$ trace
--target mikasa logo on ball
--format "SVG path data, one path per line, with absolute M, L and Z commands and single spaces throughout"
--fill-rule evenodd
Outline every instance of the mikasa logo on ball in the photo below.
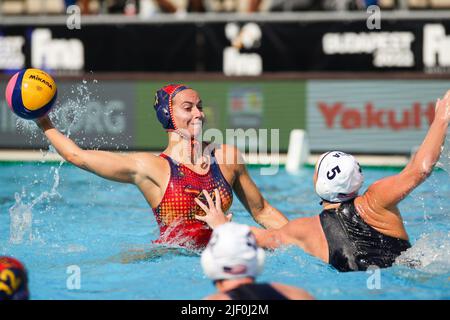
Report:
M 29 78 L 30 79 L 36 80 L 41 82 L 45 84 L 51 89 L 53 88 L 51 84 L 47 81 L 43 79 L 36 75 L 30 75 Z

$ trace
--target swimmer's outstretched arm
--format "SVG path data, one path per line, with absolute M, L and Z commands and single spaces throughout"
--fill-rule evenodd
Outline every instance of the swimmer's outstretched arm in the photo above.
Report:
M 279 229 L 289 221 L 281 212 L 272 206 L 265 200 L 260 191 L 250 176 L 246 167 L 245 162 L 239 150 L 235 147 L 232 148 L 234 156 L 237 160 L 235 165 L 237 174 L 233 185 L 233 189 L 240 201 L 251 214 L 255 221 L 262 226 L 269 229 Z M 229 146 L 227 149 L 231 149 Z
M 64 135 L 55 128 L 48 117 L 44 117 L 36 120 L 36 124 L 40 127 L 46 136 L 59 154 L 67 161 L 82 169 L 89 171 L 107 179 L 127 183 L 136 183 L 137 175 L 139 171 L 139 159 L 136 159 L 134 155 L 122 155 L 110 152 L 93 150 L 83 150 L 78 146 L 69 138 Z
M 275 249 L 282 246 L 296 245 L 301 248 L 306 252 L 321 259 L 328 263 L 328 250 L 323 250 L 323 244 L 309 239 L 315 239 L 315 235 L 323 231 L 320 223 L 316 223 L 319 216 L 307 217 L 295 219 L 290 221 L 278 229 L 270 229 L 268 230 L 250 226 L 251 231 L 254 235 L 259 246 L 266 249 Z M 196 203 L 204 210 L 205 215 L 195 215 L 195 218 L 208 224 L 213 229 L 232 220 L 231 215 L 225 216 L 222 210 L 218 189 L 214 189 L 216 201 L 215 204 L 206 190 L 203 191 L 208 204 L 206 205 L 198 199 L 195 199 Z
M 225 215 L 222 210 L 220 197 L 218 189 L 214 189 L 216 202 L 214 202 L 207 191 L 203 190 L 204 195 L 208 205 L 206 205 L 198 199 L 194 199 L 199 206 L 205 211 L 205 215 L 196 215 L 195 218 L 208 224 L 213 229 L 214 229 L 221 225 L 231 221 L 232 215 L 230 214 L 226 216 Z M 272 249 L 279 247 L 281 245 L 290 243 L 288 236 L 289 232 L 282 232 L 286 229 L 292 229 L 287 223 L 280 229 L 270 229 L 268 230 L 251 226 L 250 228 L 256 239 L 259 246 Z
M 442 100 L 438 99 L 436 106 L 434 119 L 423 142 L 417 151 L 415 155 L 408 164 L 399 174 L 379 180 L 370 186 L 364 196 L 371 201 L 369 205 L 375 210 L 380 207 L 387 209 L 395 209 L 397 204 L 407 196 L 410 192 L 424 181 L 432 172 L 435 165 L 439 159 L 445 139 L 448 127 L 450 116 L 450 89 Z
M 251 178 L 244 164 L 242 164 L 241 172 L 237 178 L 233 186 L 233 189 L 241 202 L 252 215 L 255 221 L 262 226 L 269 229 L 276 229 L 280 228 L 288 222 L 288 219 L 279 211 L 268 203 L 264 198 L 256 185 Z

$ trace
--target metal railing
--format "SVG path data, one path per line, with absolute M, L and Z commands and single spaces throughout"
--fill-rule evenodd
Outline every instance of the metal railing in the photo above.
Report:
M 271 22 L 316 22 L 331 21 L 351 21 L 366 20 L 370 13 L 363 12 L 352 12 L 346 11 L 328 12 L 318 11 L 316 12 L 300 12 L 254 13 L 249 14 L 235 13 L 188 13 L 184 15 L 164 14 L 157 14 L 150 17 L 117 15 L 81 15 L 82 24 L 88 25 L 109 24 L 162 24 L 220 22 L 240 21 Z M 395 11 L 381 11 L 381 18 L 384 20 L 411 20 L 416 19 L 439 20 L 450 20 L 450 10 L 440 11 L 411 11 L 397 10 Z M 22 25 L 26 24 L 41 25 L 58 25 L 66 23 L 67 15 L 50 16 L 46 15 L 22 15 L 20 16 L 0 16 L 0 25 Z

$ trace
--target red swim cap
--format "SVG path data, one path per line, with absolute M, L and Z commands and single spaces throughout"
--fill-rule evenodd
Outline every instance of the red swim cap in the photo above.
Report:
M 28 282 L 27 273 L 24 267 L 18 260 L 11 257 L 0 256 L 0 300 L 25 300 L 29 299 Z
M 181 84 L 169 84 L 160 89 L 156 92 L 154 106 L 158 119 L 166 130 L 175 130 L 176 126 L 174 122 L 172 110 L 172 100 L 175 95 L 181 91 L 190 88 L 185 85 Z

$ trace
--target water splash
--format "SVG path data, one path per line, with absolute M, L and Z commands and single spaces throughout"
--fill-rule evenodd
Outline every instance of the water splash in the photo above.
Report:
M 56 104 L 48 115 L 52 122 L 60 131 L 70 137 L 72 130 L 77 131 L 82 124 L 85 116 L 87 114 L 88 104 L 92 102 L 95 91 L 85 79 L 82 82 L 71 87 L 70 94 L 63 97 L 57 100 Z M 42 142 L 46 143 L 46 138 L 42 135 L 41 131 L 33 121 L 23 119 L 19 117 L 16 117 L 16 127 L 18 132 L 28 137 L 29 138 L 30 147 L 37 141 L 41 140 Z M 93 81 L 91 82 L 96 84 L 98 83 Z
M 405 265 L 409 267 L 412 267 L 421 271 L 434 274 L 444 274 L 450 272 L 450 232 L 437 232 L 429 234 L 423 234 L 419 240 L 409 249 L 403 253 L 397 258 L 396 263 L 401 265 Z
M 17 132 L 18 132 L 25 136 L 30 137 L 29 142 L 31 146 L 36 140 L 37 142 L 40 136 L 40 130 L 37 125 L 33 121 L 27 120 L 17 117 L 16 118 L 16 124 Z
M 450 137 L 448 134 L 446 140 L 444 147 L 443 145 L 442 150 L 440 158 L 436 166 L 444 170 L 450 175 Z
M 34 206 L 54 197 L 61 197 L 57 190 L 60 181 L 59 170 L 60 167 L 56 168 L 50 169 L 54 171 L 54 182 L 50 191 L 44 191 L 37 197 L 33 199 L 30 203 L 26 203 L 24 199 L 28 196 L 25 189 L 23 186 L 21 194 L 15 192 L 15 204 L 9 209 L 10 219 L 10 237 L 9 242 L 12 244 L 19 244 L 23 242 L 26 237 L 31 241 L 35 240 L 32 229 L 32 224 L 33 216 L 32 211 Z
M 128 145 L 124 141 L 131 141 L 131 137 L 125 137 L 124 126 L 125 120 L 122 121 L 114 120 L 115 117 L 125 118 L 125 114 L 123 108 L 115 108 L 105 107 L 111 103 L 102 99 L 99 94 L 100 88 L 98 81 L 95 79 L 88 79 L 71 87 L 61 99 L 62 102 L 50 113 L 50 118 L 57 128 L 60 128 L 61 132 L 72 139 L 80 146 L 90 149 L 95 149 L 104 147 L 120 149 L 128 149 Z M 109 125 L 105 125 L 106 117 L 110 123 Z M 119 135 L 123 135 L 118 139 Z
M 63 133 L 70 137 L 72 131 L 77 131 L 82 124 L 84 115 L 87 113 L 88 104 L 92 101 L 93 93 L 87 84 L 87 80 L 83 80 L 83 82 L 74 86 L 70 89 L 70 96 L 63 98 L 64 103 L 61 104 L 50 113 L 50 119 Z
M 59 170 L 65 161 L 61 161 L 58 166 L 50 169 L 54 171 L 54 178 L 53 185 L 50 191 L 45 191 L 29 203 L 25 203 L 27 195 L 24 187 L 21 194 L 15 193 L 15 204 L 9 209 L 10 219 L 10 243 L 14 244 L 18 244 L 23 242 L 26 237 L 33 241 L 32 222 L 33 217 L 32 212 L 33 207 L 38 204 L 57 196 L 61 197 L 57 191 L 60 181 Z M 91 101 L 92 94 L 87 85 L 87 81 L 84 80 L 82 84 L 71 87 L 71 97 L 65 99 L 64 104 L 56 106 L 49 115 L 52 122 L 57 128 L 66 128 L 60 130 L 69 137 L 71 134 L 71 130 L 79 124 L 82 119 L 82 115 L 86 113 L 88 103 Z M 30 141 L 36 139 L 39 131 L 37 126 L 31 121 L 18 118 L 16 125 L 19 130 L 27 134 L 31 134 Z M 45 156 L 51 153 L 57 153 L 56 149 L 50 144 L 48 151 L 41 150 L 43 157 L 43 161 L 45 161 Z M 32 192 L 29 196 L 33 197 Z
M 202 248 L 199 248 L 192 236 L 183 231 L 186 223 L 183 219 L 178 219 L 173 221 L 161 235 L 159 239 L 153 243 L 158 244 L 168 247 L 172 248 L 185 249 L 194 252 L 198 253 L 202 251 Z
M 65 96 L 61 97 L 49 115 L 52 122 L 60 131 L 68 137 L 72 135 L 76 136 L 78 132 L 84 133 L 86 120 L 90 117 L 89 109 L 94 105 L 98 106 L 100 98 L 96 93 L 99 87 L 96 79 L 89 79 L 82 81 L 66 90 Z M 50 191 L 42 192 L 36 199 L 33 193 L 29 193 L 28 198 L 34 198 L 31 202 L 26 200 L 27 196 L 25 189 L 21 194 L 16 194 L 16 203 L 9 210 L 11 222 L 10 229 L 10 243 L 20 243 L 29 236 L 31 240 L 33 236 L 32 227 L 32 221 L 33 217 L 32 212 L 35 205 L 58 195 L 57 188 L 59 184 L 59 170 L 65 161 L 61 161 L 56 168 L 52 167 L 51 170 L 55 170 L 53 186 Z M 31 138 L 29 140 L 32 144 L 38 138 L 43 138 L 47 141 L 33 121 L 24 120 L 19 118 L 16 123 L 19 130 Z M 100 136 L 91 140 L 87 139 L 82 135 L 81 138 L 71 138 L 75 143 L 84 145 L 91 149 L 97 148 L 101 146 L 114 143 L 114 137 L 108 138 Z M 48 151 L 41 150 L 43 157 L 43 162 L 46 155 L 57 152 L 53 146 L 49 145 Z M 102 110 L 93 108 L 99 112 L 103 112 Z M 117 148 L 125 146 L 117 145 Z
M 15 198 L 16 202 L 14 206 L 9 209 L 10 219 L 10 237 L 9 241 L 13 244 L 18 244 L 22 242 L 25 236 L 31 236 L 32 222 L 32 214 L 30 205 L 24 204 L 21 199 L 26 194 L 24 189 L 21 196 L 19 193 L 15 193 Z

